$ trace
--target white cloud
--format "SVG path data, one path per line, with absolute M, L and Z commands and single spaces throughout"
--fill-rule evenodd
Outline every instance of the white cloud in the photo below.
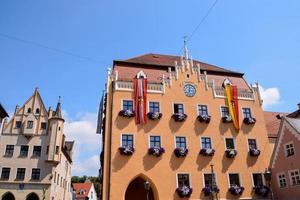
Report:
M 75 140 L 74 150 L 73 161 L 73 166 L 72 175 L 91 175 L 95 176 L 98 175 L 99 166 L 100 166 L 99 160 L 100 148 L 100 144 L 101 140 L 100 135 L 96 134 L 97 114 L 95 113 L 82 113 L 77 115 L 78 120 L 72 120 L 64 110 L 64 116 L 67 116 L 65 126 L 65 133 L 67 137 L 67 140 Z
M 263 107 L 264 109 L 269 108 L 280 103 L 280 96 L 279 89 L 275 87 L 266 89 L 259 85 L 259 89 L 260 91 L 261 97 L 263 100 Z

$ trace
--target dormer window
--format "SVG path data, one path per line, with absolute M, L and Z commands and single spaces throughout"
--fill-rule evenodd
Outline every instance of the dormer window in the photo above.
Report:
M 28 108 L 27 113 L 31 113 L 32 109 L 31 111 L 31 108 Z
M 38 114 L 40 113 L 40 109 L 38 108 L 37 108 L 35 113 Z
M 80 195 L 84 195 L 85 191 L 84 189 L 80 189 Z

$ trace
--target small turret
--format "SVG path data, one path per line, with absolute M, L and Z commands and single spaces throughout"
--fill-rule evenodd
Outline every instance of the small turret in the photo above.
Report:
M 61 96 L 59 96 L 58 102 L 56 108 L 57 109 L 53 112 L 53 116 L 51 117 L 64 120 L 62 116 L 61 109 L 62 111 L 61 106 Z

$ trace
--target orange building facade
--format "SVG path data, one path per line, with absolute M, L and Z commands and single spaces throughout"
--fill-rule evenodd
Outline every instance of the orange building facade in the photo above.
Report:
M 201 62 L 192 60 L 185 50 L 185 56 L 181 57 L 153 54 L 149 54 L 121 61 L 114 61 L 113 69 L 108 71 L 106 89 L 99 111 L 98 133 L 102 133 L 103 143 L 103 150 L 100 157 L 101 161 L 101 174 L 103 179 L 102 200 L 123 200 L 147 199 L 152 200 L 193 199 L 268 199 L 269 195 L 263 175 L 264 171 L 268 167 L 271 154 L 271 150 L 267 135 L 258 87 L 249 86 L 241 73 L 228 70 Z

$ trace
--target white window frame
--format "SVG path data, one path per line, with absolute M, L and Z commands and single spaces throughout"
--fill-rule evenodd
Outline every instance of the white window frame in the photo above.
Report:
M 211 172 L 206 172 L 202 173 L 202 181 L 203 189 L 205 186 L 205 179 L 204 175 L 207 174 L 211 174 Z M 217 182 L 218 184 L 218 180 L 216 172 L 214 172 L 216 185 L 218 185 Z
M 203 148 L 202 143 L 202 138 L 210 138 L 211 143 L 211 147 L 213 150 L 213 145 L 214 147 L 213 142 L 213 141 L 211 137 L 209 136 L 201 136 L 200 139 L 200 144 L 201 150 Z
M 203 105 L 201 106 L 206 106 L 207 108 L 208 116 L 210 112 L 209 107 L 207 104 L 197 104 L 196 109 L 197 116 L 199 116 L 200 113 L 199 112 L 198 106 Z
M 188 144 L 187 137 L 184 135 L 175 135 L 174 138 L 174 148 L 176 148 L 176 137 L 185 137 L 186 145 L 187 150 L 188 148 Z
M 294 156 L 296 152 L 295 151 L 295 147 L 293 141 L 290 141 L 286 143 L 285 142 L 284 147 L 285 157 L 288 158 Z M 290 156 L 288 156 L 287 151 L 286 145 L 290 145 L 291 143 L 293 146 L 294 154 Z
M 241 117 L 242 115 L 244 120 L 245 117 L 243 111 L 244 108 L 250 109 L 250 114 L 253 119 L 253 115 L 251 107 L 241 107 Z
M 173 114 L 175 114 L 174 109 L 174 105 L 177 104 L 182 104 L 183 106 L 183 113 L 186 114 L 185 104 L 182 102 L 172 102 L 172 110 Z
M 288 186 L 288 184 L 286 174 L 283 172 L 278 173 L 276 174 L 278 187 L 280 189 L 289 187 Z M 284 175 L 285 183 L 286 181 L 286 186 L 285 187 L 281 187 L 280 182 L 280 178 L 279 177 L 280 175 Z
M 135 134 L 131 133 L 121 133 L 120 136 L 120 146 L 118 147 L 122 147 L 122 136 L 125 135 L 132 135 L 133 137 L 133 148 L 135 148 Z
M 119 110 L 123 110 L 123 104 L 124 102 L 122 101 L 132 101 L 133 103 L 133 111 L 135 111 L 135 103 L 134 99 L 121 99 L 121 109 Z
M 162 136 L 157 134 L 150 134 L 148 137 L 148 148 L 152 147 L 150 145 L 150 137 L 153 136 L 159 136 L 160 138 L 160 147 L 163 147 Z
M 177 172 L 176 175 L 176 188 L 178 188 L 178 174 L 188 174 L 189 176 L 189 182 L 190 188 L 193 188 L 192 183 L 192 177 L 191 173 L 185 172 Z
M 227 175 L 228 183 L 228 188 L 230 188 L 230 184 L 231 186 L 230 181 L 229 175 L 232 174 L 238 174 L 240 185 L 241 188 L 243 186 L 241 177 L 240 173 L 231 172 L 229 173 L 228 171 Z
M 230 115 L 229 106 L 223 105 L 225 106 L 221 105 L 219 109 L 220 113 L 220 117 L 222 118 L 223 117 L 222 114 L 222 107 L 227 107 L 228 109 L 228 113 L 230 117 Z
M 291 170 L 288 170 L 289 177 L 290 181 L 290 186 L 295 187 L 299 186 L 298 187 L 300 186 L 300 184 L 298 185 L 293 185 L 292 180 L 292 178 L 291 173 L 294 172 L 298 172 L 298 176 L 300 177 L 300 173 L 299 169 L 295 169 Z
M 227 139 L 233 139 L 234 146 L 234 150 L 237 150 L 236 138 L 234 137 L 224 137 L 224 140 L 225 150 L 229 150 L 227 149 L 226 140 Z
M 148 100 L 148 103 L 147 108 L 149 113 L 150 111 L 150 102 L 154 102 L 159 104 L 159 113 L 162 113 L 161 108 L 161 102 L 159 101 L 152 100 Z

